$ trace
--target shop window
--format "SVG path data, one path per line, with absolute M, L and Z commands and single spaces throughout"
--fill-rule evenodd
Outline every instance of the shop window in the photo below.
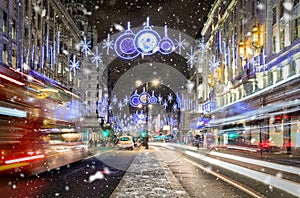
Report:
M 295 60 L 292 60 L 289 66 L 290 67 L 289 70 L 289 76 L 295 75 L 296 71 L 296 64 Z
M 284 68 L 280 66 L 277 70 L 277 78 L 279 81 L 283 79 L 282 70 Z

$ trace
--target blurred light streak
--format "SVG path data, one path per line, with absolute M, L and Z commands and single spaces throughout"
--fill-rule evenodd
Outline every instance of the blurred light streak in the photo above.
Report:
M 20 167 L 25 166 L 29 164 L 28 162 L 24 162 L 20 163 L 16 163 L 7 165 L 1 165 L 0 167 L 0 171 L 3 171 L 11 169 Z
M 21 82 L 9 77 L 2 74 L 0 74 L 0 78 L 2 78 L 9 81 L 18 85 L 24 86 L 25 84 Z
M 81 98 L 77 95 L 65 89 L 63 89 L 66 93 L 70 94 L 75 97 L 79 99 Z
M 44 83 L 36 79 L 31 76 L 21 72 L 17 71 L 19 70 L 15 70 L 15 69 L 10 67 L 9 69 L 13 70 L 13 71 L 25 76 L 29 79 L 27 80 L 32 80 L 42 85 L 44 85 Z
M 184 160 L 194 165 L 211 174 L 219 178 L 233 186 L 247 193 L 253 197 L 257 198 L 261 198 L 262 196 L 262 195 L 250 189 L 245 187 L 239 183 L 224 176 L 216 172 L 211 170 L 211 169 L 203 167 L 203 166 L 196 163 L 192 161 L 185 158 L 184 159 Z
M 215 120 L 211 120 L 210 123 L 212 125 L 216 125 L 221 124 L 219 125 L 225 124 L 234 123 L 238 121 L 245 120 L 253 120 L 271 117 L 271 115 L 277 115 L 285 113 L 289 113 L 297 111 L 299 111 L 300 100 L 293 100 L 295 101 L 290 101 L 288 102 L 271 104 L 261 108 L 248 112 L 238 115 L 220 119 Z M 278 111 L 282 109 L 287 109 L 287 110 L 282 111 Z M 293 106 L 297 106 L 295 108 L 289 109 L 287 108 L 295 107 Z M 279 112 L 272 113 L 270 113 L 275 111 Z M 255 119 L 250 119 L 253 118 Z
M 36 159 L 40 159 L 45 157 L 45 155 L 34 155 L 36 156 L 31 156 L 19 158 L 9 160 L 5 160 L 4 163 L 7 164 L 17 163 L 19 162 L 28 161 Z
M 17 117 L 25 117 L 26 119 L 27 113 L 28 112 L 24 111 L 15 109 L 3 107 L 0 107 L 0 115 L 12 116 Z
M 256 165 L 261 165 L 268 168 L 275 169 L 280 171 L 287 172 L 298 175 L 300 172 L 300 168 L 296 167 L 279 164 L 274 163 L 270 162 L 266 162 L 264 161 L 247 158 L 238 156 L 231 155 L 223 153 L 215 152 L 216 151 L 212 151 L 208 154 L 220 157 L 225 158 L 231 159 L 248 163 Z
M 291 94 L 292 94 L 296 93 L 300 91 L 300 89 L 295 89 L 297 90 L 292 90 L 279 95 L 274 96 L 274 98 L 277 98 Z
M 208 157 L 204 155 L 198 154 L 191 151 L 185 151 L 185 154 L 189 155 L 198 159 L 200 159 L 209 163 L 229 170 L 261 182 L 265 184 L 270 185 L 274 187 L 285 191 L 298 197 L 299 195 L 300 184 L 294 182 L 288 181 L 284 179 L 278 178 L 275 176 L 253 170 L 240 166 L 226 162 Z M 267 177 L 267 181 L 266 183 L 266 179 Z M 298 171 L 297 176 L 299 173 Z

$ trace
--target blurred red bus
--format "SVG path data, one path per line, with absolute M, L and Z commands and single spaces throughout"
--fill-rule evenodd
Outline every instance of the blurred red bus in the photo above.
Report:
M 11 68 L 0 65 L 0 174 L 13 174 L 21 172 L 29 174 L 33 174 L 38 173 L 65 165 L 79 160 L 83 158 L 87 155 L 87 138 L 85 139 L 83 132 L 79 132 L 76 123 L 80 123 L 81 112 L 80 105 L 80 98 L 61 86 L 58 86 L 50 82 L 42 81 L 25 74 L 19 72 Z

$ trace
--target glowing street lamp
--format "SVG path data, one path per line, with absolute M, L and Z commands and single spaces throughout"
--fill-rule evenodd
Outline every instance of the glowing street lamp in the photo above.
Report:
M 260 28 L 258 24 L 257 24 L 253 26 L 252 30 L 251 34 L 252 32 L 252 44 L 251 42 L 252 46 L 256 49 L 254 50 L 258 50 L 262 48 L 261 39 Z

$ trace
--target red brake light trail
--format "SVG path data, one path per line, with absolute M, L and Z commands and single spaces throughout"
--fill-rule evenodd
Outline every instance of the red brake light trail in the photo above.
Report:
M 44 83 L 36 79 L 31 76 L 24 73 L 18 71 L 12 68 L 9 69 L 14 70 L 12 71 L 16 72 L 27 77 L 27 79 L 32 80 L 33 80 L 38 83 L 44 85 Z
M 2 78 L 16 84 L 22 86 L 26 85 L 25 84 L 21 82 L 9 77 L 2 74 L 0 74 L 0 78 Z

